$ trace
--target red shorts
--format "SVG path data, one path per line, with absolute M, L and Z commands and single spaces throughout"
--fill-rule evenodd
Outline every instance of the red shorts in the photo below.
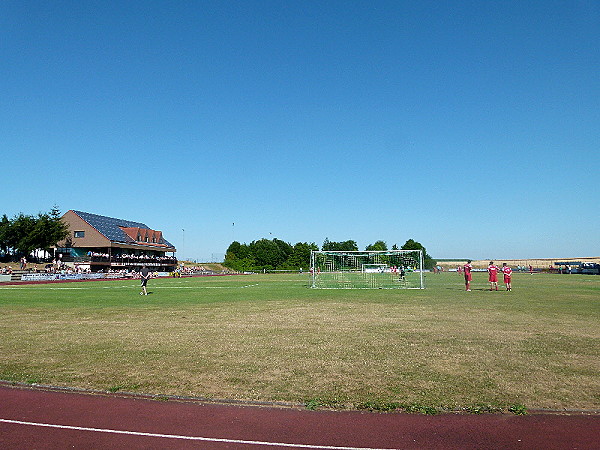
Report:
M 465 280 L 466 281 L 472 281 L 472 274 L 470 273 L 466 273 L 464 274 Z
M 495 282 L 499 281 L 497 279 L 497 274 L 490 274 L 489 277 L 489 282 Z
M 511 276 L 506 276 L 505 274 L 504 279 L 504 283 L 511 283 Z

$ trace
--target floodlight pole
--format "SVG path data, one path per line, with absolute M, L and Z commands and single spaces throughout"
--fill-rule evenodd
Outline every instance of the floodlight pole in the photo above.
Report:
M 182 261 L 186 260 L 185 259 L 184 257 L 185 245 L 185 231 L 186 230 L 182 229 Z

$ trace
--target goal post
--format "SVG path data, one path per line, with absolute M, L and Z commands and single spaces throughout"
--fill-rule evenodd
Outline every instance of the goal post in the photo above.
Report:
M 312 251 L 310 268 L 311 288 L 332 289 L 424 289 L 423 264 L 423 254 L 421 250 L 388 250 L 384 251 Z

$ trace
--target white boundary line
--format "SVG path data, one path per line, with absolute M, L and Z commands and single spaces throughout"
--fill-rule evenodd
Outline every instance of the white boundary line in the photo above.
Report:
M 156 288 L 161 290 L 164 289 L 240 289 L 259 286 L 257 282 L 256 284 L 237 286 L 165 286 L 161 285 L 157 286 L 151 286 L 152 288 Z
M 163 438 L 225 443 L 253 445 L 272 446 L 278 446 L 296 448 L 318 449 L 325 450 L 395 450 L 393 449 L 387 449 L 363 447 L 330 446 L 324 445 L 296 444 L 259 441 L 201 437 L 153 433 L 116 430 L 74 426 L 40 423 L 6 419 L 0 419 L 0 422 L 19 425 L 33 426 L 81 431 L 96 432 L 115 434 L 133 435 L 138 436 Z
M 137 282 L 136 284 L 117 286 L 88 287 L 50 287 L 40 288 L 36 286 L 32 288 L 32 285 L 16 286 L 13 285 L 0 288 L 1 289 L 23 289 L 27 288 L 30 289 L 59 290 L 86 290 L 105 289 L 109 289 L 138 288 L 139 284 Z M 241 289 L 258 286 L 260 284 L 254 284 L 238 286 L 168 286 L 154 285 L 150 287 L 153 289 L 228 289 Z

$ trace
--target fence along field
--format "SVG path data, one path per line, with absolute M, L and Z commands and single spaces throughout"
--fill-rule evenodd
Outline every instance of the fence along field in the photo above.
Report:
M 487 275 L 475 273 L 472 292 L 464 292 L 463 278 L 458 273 L 427 274 L 426 290 L 310 290 L 308 275 L 288 274 L 150 280 L 148 297 L 139 295 L 138 281 L 88 282 L 0 287 L 0 380 L 92 389 L 241 400 L 281 401 L 339 408 L 391 408 L 402 406 L 419 410 L 506 410 L 519 404 L 528 408 L 569 409 L 600 409 L 600 276 L 515 273 L 512 292 L 488 292 Z
M 564 265 L 576 263 L 593 263 L 600 264 L 600 257 L 581 257 L 579 258 L 565 258 L 521 259 L 496 259 L 492 258 L 483 260 L 472 261 L 473 267 L 478 269 L 487 268 L 490 260 L 502 263 L 505 262 L 514 269 L 515 267 L 520 266 L 527 267 L 530 265 L 537 270 L 546 270 L 552 267 L 557 270 L 557 262 L 562 262 Z M 464 260 L 458 260 L 448 261 L 450 260 L 439 261 L 438 264 L 446 269 L 454 269 L 458 266 L 461 266 L 465 263 L 466 259 Z

